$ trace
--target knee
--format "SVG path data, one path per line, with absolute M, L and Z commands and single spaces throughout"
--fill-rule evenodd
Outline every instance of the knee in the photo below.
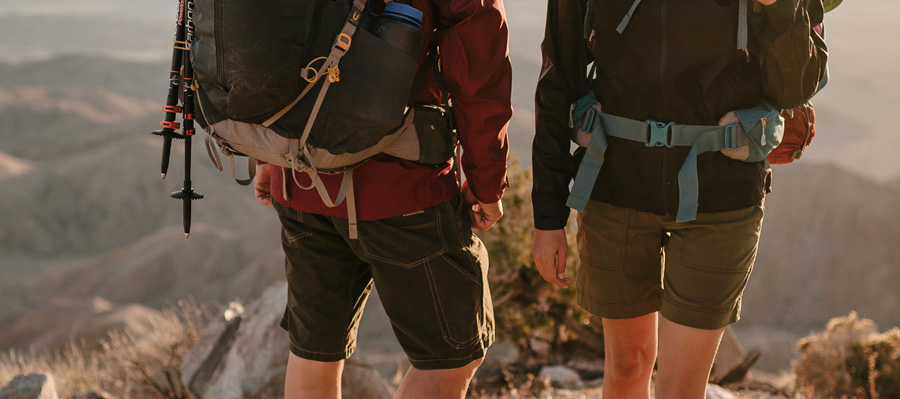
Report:
M 608 374 L 613 375 L 624 381 L 638 381 L 642 380 L 651 373 L 656 359 L 656 354 L 654 350 L 638 349 L 633 349 L 614 356 L 607 355 L 606 359 L 606 369 Z

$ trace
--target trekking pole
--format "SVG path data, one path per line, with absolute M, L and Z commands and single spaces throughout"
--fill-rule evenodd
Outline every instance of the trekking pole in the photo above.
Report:
M 189 238 L 191 221 L 191 201 L 204 198 L 202 194 L 194 191 L 191 185 L 191 139 L 195 135 L 194 122 L 194 92 L 196 88 L 193 77 L 193 70 L 190 58 L 191 33 L 193 29 L 192 12 L 193 0 L 181 0 L 185 4 L 183 8 L 185 17 L 184 28 L 187 33 L 184 43 L 183 57 L 183 66 L 181 79 L 184 92 L 183 107 L 183 127 L 182 133 L 185 144 L 184 150 L 185 154 L 184 160 L 185 164 L 183 186 L 181 190 L 171 193 L 171 197 L 183 200 L 183 222 L 185 237 Z
M 160 123 L 161 129 L 151 132 L 153 135 L 162 136 L 164 140 L 162 149 L 161 170 L 161 177 L 165 179 L 169 163 L 172 139 L 183 139 L 182 135 L 174 131 L 179 128 L 179 123 L 175 121 L 177 114 L 182 112 L 182 107 L 178 106 L 179 97 L 178 97 L 181 86 L 180 78 L 183 55 L 185 50 L 185 29 L 183 21 L 183 17 L 185 13 L 185 0 L 179 1 L 179 10 L 176 22 L 176 31 L 173 43 L 173 52 L 169 78 L 169 88 L 166 102 L 162 109 L 165 113 L 164 120 Z

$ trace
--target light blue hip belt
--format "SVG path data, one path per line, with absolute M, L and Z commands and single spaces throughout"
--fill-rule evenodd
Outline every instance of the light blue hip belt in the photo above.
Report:
M 750 109 L 735 111 L 740 122 L 725 126 L 703 126 L 678 124 L 674 122 L 665 123 L 652 120 L 642 121 L 620 117 L 596 111 L 581 100 L 577 103 L 581 109 L 587 108 L 580 129 L 591 134 L 584 157 L 579 167 L 566 206 L 580 211 L 584 211 L 605 158 L 605 152 L 608 146 L 606 136 L 615 137 L 643 143 L 648 147 L 691 147 L 690 151 L 678 174 L 679 192 L 679 205 L 676 222 L 695 221 L 698 207 L 699 185 L 697 170 L 697 156 L 704 153 L 728 149 L 734 150 L 746 145 L 750 145 L 750 155 L 746 162 L 760 162 L 781 140 L 784 122 L 779 110 L 765 103 Z M 577 129 L 573 129 L 573 142 L 577 137 Z

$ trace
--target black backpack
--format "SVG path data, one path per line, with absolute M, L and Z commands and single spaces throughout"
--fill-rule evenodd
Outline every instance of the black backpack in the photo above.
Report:
M 219 152 L 231 158 L 231 172 L 234 177 L 234 155 L 247 156 L 249 179 L 234 179 L 245 186 L 251 182 L 255 173 L 255 159 L 290 169 L 295 182 L 297 172 L 306 173 L 313 182 L 306 189 L 316 188 L 326 206 L 337 206 L 348 196 L 352 196 L 352 169 L 380 152 L 425 164 L 442 164 L 452 156 L 456 142 L 449 106 L 413 104 L 421 77 L 417 80 L 418 60 L 366 29 L 379 15 L 367 10 L 366 0 L 298 0 L 273 3 L 248 0 L 184 0 L 179 16 L 185 36 L 180 42 L 176 33 L 176 46 L 189 54 L 189 66 L 178 71 L 185 88 L 185 103 L 196 102 L 196 115 L 184 115 L 185 122 L 195 119 L 208 134 L 206 142 L 209 155 L 219 170 L 223 170 Z M 341 190 L 332 198 L 318 177 L 318 172 L 345 173 Z M 438 71 L 437 49 L 432 49 L 425 72 Z M 352 233 L 355 223 L 355 208 L 348 210 Z

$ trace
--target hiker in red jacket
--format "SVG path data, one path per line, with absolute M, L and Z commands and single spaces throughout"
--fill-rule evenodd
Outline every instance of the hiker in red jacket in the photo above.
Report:
M 422 71 L 426 52 L 433 44 L 439 45 L 443 85 L 451 96 L 462 153 L 460 162 L 467 181 L 460 188 L 452 161 L 438 166 L 423 165 L 380 154 L 355 169 L 353 178 L 358 221 L 358 239 L 349 239 L 346 203 L 330 209 L 314 190 L 301 190 L 289 172 L 270 165 L 262 167 L 254 183 L 258 201 L 275 207 L 281 221 L 289 294 L 288 304 L 281 325 L 289 332 L 291 353 L 288 361 L 285 390 L 287 398 L 340 398 L 341 368 L 356 346 L 357 326 L 373 282 L 397 337 L 412 365 L 396 392 L 396 398 L 463 398 L 473 375 L 494 338 L 493 311 L 487 280 L 488 259 L 484 245 L 472 232 L 472 228 L 487 230 L 502 216 L 501 198 L 507 185 L 507 125 L 511 115 L 511 69 L 508 57 L 508 34 L 502 0 L 412 0 L 403 2 L 423 11 L 424 43 L 419 61 L 420 73 L 427 73 L 416 100 L 421 103 L 440 104 L 440 91 L 429 70 Z M 330 192 L 337 193 L 343 176 L 319 174 Z M 297 175 L 300 184 L 311 184 L 307 176 Z M 372 2 L 373 9 L 385 6 L 382 2 Z
M 579 209 L 577 289 L 578 304 L 603 320 L 605 347 L 604 398 L 649 398 L 653 364 L 657 364 L 655 398 L 702 398 L 723 328 L 739 319 L 742 294 L 755 259 L 763 215 L 765 194 L 770 190 L 771 170 L 763 158 L 750 158 L 770 136 L 757 135 L 757 144 L 738 116 L 748 109 L 764 109 L 750 124 L 764 133 L 774 129 L 780 109 L 798 106 L 813 95 L 825 69 L 824 43 L 812 35 L 810 27 L 822 22 L 822 0 L 723 0 L 696 2 L 664 0 L 549 0 L 546 30 L 542 46 L 543 64 L 536 95 L 536 131 L 533 148 L 534 261 L 545 280 L 564 288 L 572 281 L 566 273 L 566 226 L 570 206 Z M 573 140 L 586 147 L 570 153 Z M 596 69 L 589 80 L 589 63 Z

